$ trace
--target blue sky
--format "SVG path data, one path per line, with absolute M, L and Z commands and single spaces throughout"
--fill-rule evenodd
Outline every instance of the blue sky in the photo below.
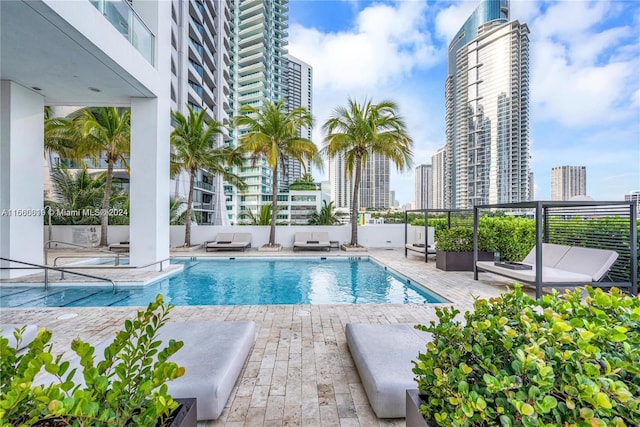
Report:
M 567 0 L 561 1 L 511 0 L 511 19 L 526 23 L 530 29 L 531 108 L 530 112 L 532 155 L 536 199 L 550 199 L 550 168 L 565 165 L 587 166 L 587 194 L 596 200 L 620 200 L 631 191 L 640 190 L 640 24 L 640 1 L 607 1 Z M 348 96 L 362 101 L 367 97 L 373 100 L 391 99 L 397 102 L 414 141 L 414 164 L 431 163 L 431 156 L 445 143 L 444 122 L 444 84 L 447 74 L 446 59 L 448 46 L 452 37 L 480 2 L 476 1 L 414 0 L 388 1 L 324 0 L 289 0 L 289 53 L 312 65 L 314 72 L 314 115 L 317 124 L 313 140 L 321 147 L 323 136 L 319 128 L 336 106 L 345 105 Z M 392 175 L 391 186 L 401 204 L 414 201 L 414 175 L 412 171 Z M 323 178 L 326 172 L 314 172 L 315 178 Z

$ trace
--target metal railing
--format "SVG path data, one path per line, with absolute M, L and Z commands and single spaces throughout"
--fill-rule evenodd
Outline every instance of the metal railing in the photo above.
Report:
M 85 246 L 78 244 L 61 241 L 55 240 L 48 240 L 44 245 L 43 250 L 44 254 L 44 258 L 45 264 L 48 264 L 48 250 L 51 249 L 51 243 L 56 243 L 88 250 L 95 252 L 103 252 L 112 253 L 108 249 L 92 247 Z M 55 267 L 55 262 L 54 265 Z
M 120 257 L 129 258 L 128 254 L 124 255 L 120 253 L 116 253 L 112 255 L 96 256 L 90 258 L 93 259 L 114 259 L 114 266 L 120 266 Z M 81 255 L 61 255 L 54 258 L 53 267 L 57 266 L 58 259 L 87 259 L 87 256 Z M 100 264 L 106 267 L 111 265 Z
M 116 293 L 117 288 L 115 282 L 111 279 L 103 277 L 80 272 L 68 271 L 68 268 L 54 267 L 46 265 L 37 264 L 1 257 L 0 256 L 0 260 L 25 265 L 36 268 L 40 269 L 44 269 L 44 287 L 46 291 L 48 288 L 48 274 L 49 270 L 58 271 L 64 273 L 65 271 L 69 273 L 89 278 L 110 282 L 112 285 L 113 293 Z M 13 267 L 0 267 L 0 270 L 25 269 L 31 269 L 33 268 L 21 267 Z
M 160 266 L 159 272 L 163 272 L 163 263 L 169 261 L 170 261 L 170 257 L 143 265 L 139 266 L 133 266 L 127 265 L 121 266 L 99 265 L 80 265 L 63 267 L 65 271 L 81 269 L 83 270 L 90 269 L 105 269 L 118 270 L 137 269 L 150 267 L 159 264 Z M 64 279 L 64 270 L 59 278 Z

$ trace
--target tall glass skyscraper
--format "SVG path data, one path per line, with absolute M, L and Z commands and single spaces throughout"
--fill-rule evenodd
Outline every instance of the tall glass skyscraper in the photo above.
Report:
M 260 110 L 267 99 L 275 103 L 282 98 L 286 103 L 287 95 L 289 61 L 287 57 L 288 0 L 242 0 L 232 2 L 231 11 L 231 37 L 229 51 L 231 58 L 231 79 L 229 99 L 229 116 L 236 116 L 243 105 L 251 105 Z M 247 210 L 258 211 L 261 205 L 271 201 L 271 190 L 272 174 L 264 158 L 254 164 L 250 159 L 246 159 L 244 165 L 236 171 L 245 181 L 247 188 L 241 193 L 229 186 L 224 189 L 227 194 L 227 208 L 231 222 L 236 223 L 240 214 Z M 233 145 L 237 144 L 239 137 L 247 130 L 239 129 L 232 133 L 229 142 Z
M 448 61 L 448 75 L 445 88 L 446 104 L 446 179 L 445 201 L 451 208 L 469 208 L 477 204 L 517 202 L 529 199 L 530 181 L 529 94 L 529 31 L 527 25 L 509 19 L 509 0 L 483 0 L 458 32 L 449 46 Z

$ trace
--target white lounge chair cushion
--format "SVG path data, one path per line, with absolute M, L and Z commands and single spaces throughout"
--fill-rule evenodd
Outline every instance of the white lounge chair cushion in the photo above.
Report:
M 37 325 L 30 324 L 26 325 L 20 324 L 0 324 L 0 328 L 2 337 L 7 338 L 9 342 L 9 346 L 14 347 L 18 350 L 20 350 L 26 347 L 36 338 L 38 331 Z M 20 329 L 24 327 L 25 329 L 22 334 L 20 342 L 17 341 L 14 335 L 15 329 Z
M 565 254 L 555 266 L 555 268 L 572 272 L 581 273 L 589 275 L 593 281 L 599 281 L 610 269 L 618 257 L 618 253 L 616 251 L 578 247 L 571 247 L 569 251 Z
M 544 243 L 542 245 L 542 261 L 543 266 L 550 267 L 555 267 L 556 265 L 569 250 L 571 248 L 570 246 L 554 244 Z M 536 263 L 536 246 L 534 246 L 527 256 L 523 259 L 522 263 L 533 265 L 537 264 Z
M 588 283 L 592 282 L 592 277 L 587 274 L 578 273 L 550 267 L 543 267 L 542 272 L 542 283 Z M 477 266 L 482 270 L 494 272 L 503 275 L 519 280 L 531 283 L 536 281 L 536 274 L 535 265 L 532 265 L 532 269 L 528 270 L 513 270 L 495 265 L 493 261 L 478 261 Z
M 412 360 L 417 360 L 418 353 L 426 351 L 426 344 L 431 338 L 431 334 L 416 330 L 413 325 L 407 324 L 376 325 L 356 323 L 348 323 L 345 328 L 345 332 L 348 346 L 369 401 L 374 411 L 379 418 L 400 418 L 405 417 L 405 394 L 407 389 L 417 388 L 414 378 Z

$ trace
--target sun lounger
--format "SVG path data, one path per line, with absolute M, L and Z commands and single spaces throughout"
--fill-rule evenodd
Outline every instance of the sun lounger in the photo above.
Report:
M 540 281 L 541 285 L 547 284 L 552 285 L 568 285 L 572 284 L 581 285 L 600 281 L 613 265 L 618 257 L 618 253 L 614 251 L 562 245 L 543 243 L 542 250 L 542 276 Z M 510 265 L 503 263 L 496 263 L 492 261 L 480 261 L 476 262 L 477 271 L 487 271 L 528 283 L 536 283 L 536 247 L 534 247 L 521 263 Z
M 325 249 L 329 251 L 331 247 L 331 244 L 329 238 L 329 234 L 326 232 L 296 232 L 294 235 L 293 250 Z
M 411 251 L 416 252 L 423 254 L 427 253 L 427 255 L 436 255 L 435 244 L 435 231 L 434 227 L 428 227 L 427 230 L 428 235 L 425 241 L 424 228 L 416 229 L 415 234 L 414 243 L 405 243 L 405 256 L 407 256 L 407 251 Z
M 214 241 L 208 241 L 204 243 L 206 253 L 207 251 L 214 250 L 244 250 L 251 247 L 251 233 L 219 233 Z
M 130 243 L 128 242 L 121 242 L 119 243 L 115 243 L 108 246 L 109 251 L 119 253 L 129 253 L 130 251 Z
M 31 324 L 24 325 L 20 324 L 0 324 L 1 336 L 8 339 L 9 343 L 9 346 L 14 347 L 18 350 L 20 350 L 26 347 L 34 340 L 37 335 L 38 331 L 38 326 Z M 21 340 L 18 342 L 13 334 L 16 329 L 22 329 L 23 327 L 25 328 L 22 333 Z
M 182 377 L 167 383 L 169 393 L 174 399 L 197 398 L 197 417 L 198 421 L 217 419 L 221 414 L 253 346 L 256 337 L 255 322 L 239 321 L 235 322 L 168 322 L 159 330 L 159 337 L 165 346 L 169 339 L 183 340 L 184 346 L 168 360 L 186 368 Z M 96 363 L 101 360 L 105 349 L 113 340 L 108 339 L 96 344 L 95 351 Z M 46 384 L 56 381 L 46 374 L 35 379 Z M 77 355 L 70 363 L 70 369 L 81 367 Z M 83 381 L 77 373 L 74 381 L 79 384 Z
M 369 401 L 374 411 L 379 418 L 400 418 L 405 417 L 406 406 L 405 402 L 407 389 L 413 389 L 417 387 L 412 370 L 413 366 L 412 361 L 417 359 L 418 353 L 426 351 L 426 344 L 431 338 L 431 334 L 416 330 L 413 325 L 407 324 L 376 325 L 356 323 L 347 323 L 345 330 L 348 346 Z

